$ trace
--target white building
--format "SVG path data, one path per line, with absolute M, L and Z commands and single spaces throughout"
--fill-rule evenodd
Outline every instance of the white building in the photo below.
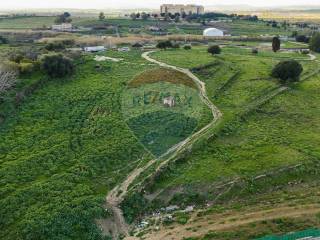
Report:
M 224 36 L 224 32 L 222 30 L 215 28 L 208 28 L 203 31 L 203 36 L 208 37 L 220 37 Z
M 175 105 L 175 101 L 174 97 L 170 96 L 163 99 L 163 104 L 166 106 L 170 107 L 174 107 Z
M 84 50 L 86 52 L 101 52 L 106 50 L 107 49 L 103 46 L 93 46 L 89 47 L 85 47 Z
M 169 13 L 173 14 L 178 13 L 183 14 L 181 13 L 190 14 L 203 14 L 204 12 L 204 7 L 200 5 L 192 5 L 174 4 L 162 4 L 160 8 L 160 12 L 163 14 L 169 14 Z
M 72 31 L 73 27 L 71 23 L 61 23 L 63 24 L 56 25 L 52 25 L 51 29 L 54 31 Z

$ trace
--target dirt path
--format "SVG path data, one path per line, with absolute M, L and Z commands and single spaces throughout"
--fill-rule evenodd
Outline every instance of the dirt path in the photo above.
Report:
M 144 236 L 145 239 L 152 240 L 159 240 L 163 239 L 172 240 L 180 240 L 186 237 L 198 237 L 203 236 L 210 231 L 215 231 L 230 230 L 230 229 L 256 222 L 281 218 L 293 218 L 300 217 L 304 215 L 313 215 L 320 212 L 320 204 L 309 204 L 311 205 L 295 206 L 296 207 L 285 206 L 271 209 L 263 210 L 252 212 L 231 212 L 228 216 L 221 214 L 214 214 L 205 216 L 205 218 L 196 218 L 184 225 L 171 225 L 166 227 L 162 227 L 157 231 L 151 232 Z M 196 231 L 192 230 L 196 229 Z
M 125 180 L 107 194 L 105 207 L 113 212 L 112 220 L 108 219 L 98 220 L 97 222 L 106 236 L 111 231 L 114 239 L 117 239 L 120 235 L 129 236 L 129 227 L 126 223 L 121 209 L 119 206 L 123 200 L 128 191 L 129 186 L 137 179 L 141 173 L 157 162 L 161 161 L 161 162 L 154 172 L 159 171 L 166 163 L 174 158 L 182 151 L 193 144 L 198 139 L 212 127 L 213 127 L 222 116 L 222 114 L 216 106 L 212 104 L 207 95 L 205 85 L 202 81 L 193 74 L 190 70 L 166 64 L 158 61 L 149 57 L 149 54 L 156 51 L 152 51 L 148 52 L 144 52 L 142 55 L 143 58 L 150 62 L 157 64 L 162 67 L 173 69 L 183 73 L 190 77 L 197 85 L 199 90 L 199 94 L 203 103 L 207 105 L 212 110 L 213 119 L 210 123 L 186 139 L 167 150 L 164 154 L 157 158 L 151 160 L 144 166 L 140 168 L 137 168 L 128 175 Z

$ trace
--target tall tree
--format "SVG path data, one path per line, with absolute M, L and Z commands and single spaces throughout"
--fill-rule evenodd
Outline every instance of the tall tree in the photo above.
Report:
M 101 21 L 105 19 L 105 16 L 103 12 L 100 12 L 99 15 L 99 20 Z
M 272 50 L 275 52 L 279 51 L 281 46 L 281 42 L 279 38 L 280 37 L 274 37 L 272 41 Z
M 320 53 L 320 33 L 315 33 L 317 34 L 314 34 L 310 40 L 310 49 L 313 51 Z

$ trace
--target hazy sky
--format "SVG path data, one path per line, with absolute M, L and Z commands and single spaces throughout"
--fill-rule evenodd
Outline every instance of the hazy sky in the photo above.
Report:
M 274 6 L 295 5 L 299 5 L 320 4 L 320 0 L 222 0 L 197 0 L 193 1 L 185 0 L 176 0 L 172 1 L 162 0 L 0 0 L 0 9 L 17 8 L 23 9 L 24 8 L 89 8 L 93 9 L 106 8 L 130 8 L 139 7 L 154 8 L 158 7 L 162 3 L 191 3 L 207 5 L 246 4 L 254 6 Z

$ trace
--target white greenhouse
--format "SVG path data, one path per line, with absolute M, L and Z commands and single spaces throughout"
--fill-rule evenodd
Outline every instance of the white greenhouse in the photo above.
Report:
M 203 36 L 208 37 L 220 37 L 224 36 L 224 32 L 222 30 L 215 28 L 208 28 L 204 30 L 203 35 Z

